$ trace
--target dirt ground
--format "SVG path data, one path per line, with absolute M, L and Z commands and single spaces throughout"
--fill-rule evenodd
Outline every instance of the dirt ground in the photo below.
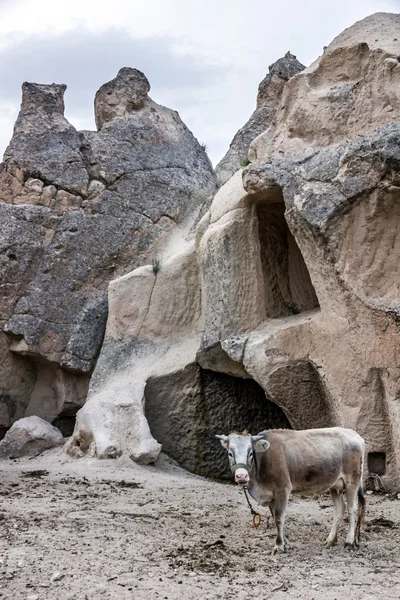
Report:
M 140 466 L 125 458 L 112 461 L 72 460 L 59 449 L 33 459 L 12 460 L 0 463 L 0 598 L 17 600 L 196 599 L 267 599 L 364 600 L 400 598 L 400 500 L 383 495 L 368 496 L 367 519 L 360 549 L 355 551 L 344 550 L 344 524 L 339 545 L 329 550 L 322 547 L 334 512 L 328 495 L 316 500 L 296 498 L 290 501 L 287 522 L 288 551 L 285 555 L 271 556 L 275 533 L 274 527 L 264 519 L 259 529 L 249 527 L 251 519 L 242 491 L 233 485 L 214 482 L 185 472 L 164 455 L 155 466 Z

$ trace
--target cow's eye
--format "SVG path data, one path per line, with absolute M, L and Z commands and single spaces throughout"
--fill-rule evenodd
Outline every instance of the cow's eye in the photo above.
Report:
M 230 457 L 233 458 L 233 454 L 230 450 L 228 453 L 229 458 Z
M 249 452 L 249 459 L 252 459 L 253 455 L 253 451 L 251 449 Z

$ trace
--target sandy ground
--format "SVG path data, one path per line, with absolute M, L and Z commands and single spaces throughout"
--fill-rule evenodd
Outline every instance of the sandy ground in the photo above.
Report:
M 383 495 L 368 496 L 367 520 L 360 549 L 355 551 L 344 550 L 344 524 L 339 545 L 329 550 L 323 548 L 333 512 L 328 495 L 316 500 L 296 498 L 290 501 L 287 522 L 288 552 L 284 555 L 271 557 L 275 531 L 265 518 L 258 530 L 250 528 L 250 516 L 242 491 L 232 485 L 213 482 L 185 472 L 163 455 L 155 466 L 139 466 L 124 458 L 115 461 L 75 460 L 66 457 L 59 448 L 34 459 L 11 460 L 1 462 L 0 509 L 0 598 L 17 600 L 178 599 L 289 599 L 364 600 L 400 598 L 400 501 Z

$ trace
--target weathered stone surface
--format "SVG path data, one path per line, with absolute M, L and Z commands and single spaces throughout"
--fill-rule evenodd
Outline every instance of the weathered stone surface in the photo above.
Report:
M 283 91 L 279 108 L 268 132 L 262 134 L 251 143 L 249 160 L 266 160 L 288 154 L 306 151 L 313 147 L 325 147 L 349 140 L 374 129 L 380 125 L 400 119 L 400 100 L 397 92 L 400 81 L 400 40 L 399 36 L 400 16 L 387 13 L 377 13 L 357 23 L 335 38 L 320 57 L 309 67 L 288 82 Z
M 0 352 L 2 357 L 1 370 L 2 376 L 0 398 L 0 439 L 4 436 L 11 423 L 24 416 L 31 395 L 35 385 L 36 377 L 35 367 L 33 363 L 9 351 L 9 341 L 4 333 L 0 333 Z
M 29 357 L 30 365 L 46 361 L 49 381 L 57 377 L 57 365 L 73 374 L 67 386 L 74 389 L 76 374 L 82 374 L 86 387 L 103 339 L 108 308 L 106 291 L 109 281 L 124 274 L 159 253 L 159 248 L 173 229 L 200 210 L 205 200 L 215 190 L 215 176 L 208 157 L 176 112 L 155 103 L 147 95 L 150 86 L 144 75 L 135 69 L 123 68 L 115 79 L 103 86 L 96 95 L 95 109 L 99 132 L 77 132 L 64 117 L 64 85 L 24 84 L 22 104 L 12 139 L 0 168 L 0 274 L 3 293 L 0 298 L 0 322 L 11 341 L 11 352 Z M 48 407 L 47 419 L 53 418 L 55 408 L 65 411 L 56 393 L 51 402 L 43 401 Z M 41 416 L 47 416 L 39 408 L 40 400 L 30 403 Z M 3 377 L 4 394 L 14 386 Z M 83 401 L 81 389 L 68 403 L 76 404 L 78 396 Z M 14 396 L 10 402 L 19 403 L 20 397 Z M 29 404 L 30 398 L 26 397 L 23 405 Z
M 81 376 L 75 375 L 53 365 L 46 363 L 37 362 L 35 366 L 36 376 L 35 384 L 31 393 L 28 406 L 26 407 L 25 416 L 38 416 L 48 421 L 52 422 L 58 417 L 74 416 L 79 408 L 85 403 L 89 381 L 89 376 Z
M 161 446 L 151 433 L 144 412 L 146 380 L 150 377 L 177 372 L 189 362 L 194 362 L 199 344 L 201 325 L 201 290 L 194 242 L 190 242 L 180 253 L 161 263 L 159 270 L 149 267 L 142 267 L 112 282 L 109 289 L 110 311 L 106 336 L 99 359 L 91 380 L 87 402 L 78 413 L 74 433 L 66 449 L 73 456 L 81 456 L 88 452 L 93 453 L 100 458 L 115 457 L 125 453 L 138 462 L 149 463 L 157 459 Z
M 256 108 L 248 121 L 235 135 L 226 154 L 216 167 L 216 171 L 220 185 L 224 184 L 237 170 L 248 164 L 248 153 L 251 141 L 268 129 L 272 122 L 280 102 L 284 87 L 287 81 L 305 68 L 292 53 L 288 52 L 269 67 L 269 72 L 259 85 Z
M 263 193 L 266 198 L 278 188 L 282 189 L 288 213 L 286 219 L 298 229 L 304 228 L 300 217 L 308 223 L 313 235 L 320 237 L 320 242 L 324 241 L 324 248 L 329 249 L 343 283 L 349 288 L 367 305 L 399 314 L 399 282 L 393 271 L 397 269 L 398 243 L 394 230 L 399 219 L 397 204 L 399 176 L 397 170 L 400 164 L 400 148 L 399 144 L 400 122 L 385 125 L 352 141 L 338 145 L 333 149 L 324 149 L 275 161 L 271 163 L 255 162 L 246 169 L 243 176 L 244 186 L 250 195 L 258 197 Z M 320 304 L 331 299 L 318 295 Z
M 147 95 L 150 89 L 150 85 L 145 75 L 137 69 L 124 68 L 119 71 L 117 78 L 103 85 L 96 94 L 95 101 L 95 116 L 97 129 L 100 130 L 104 124 L 123 118 L 144 107 L 148 99 Z
M 7 432 L 4 438 L 0 443 L 0 458 L 17 458 L 23 456 L 36 456 L 45 450 L 64 444 L 64 438 L 59 430 L 46 421 L 36 416 L 31 416 L 17 420 Z
M 265 397 L 282 411 L 292 427 L 301 428 L 342 425 L 356 429 L 367 440 L 367 469 L 374 470 L 379 455 L 379 472 L 388 489 L 398 488 L 400 455 L 399 362 L 400 281 L 398 271 L 400 249 L 398 245 L 400 182 L 400 95 L 395 60 L 400 53 L 400 16 L 377 14 L 362 21 L 337 38 L 314 65 L 290 79 L 284 87 L 279 108 L 272 126 L 251 144 L 251 165 L 233 176 L 217 193 L 208 212 L 200 221 L 193 245 L 184 258 L 173 256 L 162 283 L 146 266 L 115 282 L 110 290 L 111 308 L 105 345 L 93 378 L 97 386 L 87 406 L 108 406 L 108 446 L 114 444 L 124 453 L 125 426 L 113 429 L 114 389 L 136 407 L 135 436 L 128 444 L 138 447 L 150 432 L 167 447 L 169 452 L 192 469 L 205 470 L 218 463 L 217 442 L 203 436 L 216 423 L 225 428 L 224 417 L 233 406 L 232 391 L 226 397 L 214 389 L 206 404 L 200 369 L 218 376 L 241 377 L 241 387 L 259 385 Z M 238 414 L 246 414 L 246 428 L 256 430 L 259 426 L 256 416 L 246 412 L 247 400 L 240 400 Z M 86 405 L 72 438 L 79 447 Z M 148 419 L 142 439 L 137 424 L 144 420 L 143 406 Z M 91 426 L 92 440 L 98 436 L 95 427 Z M 184 307 L 184 327 L 179 329 Z

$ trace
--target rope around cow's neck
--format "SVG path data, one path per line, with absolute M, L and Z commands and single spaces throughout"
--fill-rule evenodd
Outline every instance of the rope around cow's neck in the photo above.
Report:
M 247 488 L 245 485 L 243 488 L 247 502 L 251 512 L 253 521 L 251 525 L 251 527 L 256 528 L 258 528 L 261 522 L 261 514 L 256 511 L 251 504 L 247 494 Z

